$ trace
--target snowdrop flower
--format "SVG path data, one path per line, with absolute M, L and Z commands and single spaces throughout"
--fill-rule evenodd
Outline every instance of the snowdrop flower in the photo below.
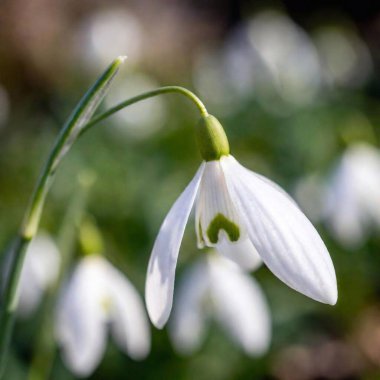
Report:
M 327 84 L 350 87 L 360 87 L 366 83 L 373 70 L 373 64 L 369 50 L 365 43 L 360 38 L 354 29 L 346 28 L 335 26 L 325 26 L 318 29 L 314 37 L 316 46 L 318 50 L 320 57 L 324 79 Z
M 252 48 L 257 51 L 271 73 L 277 91 L 284 100 L 297 105 L 302 105 L 314 99 L 319 87 L 321 74 L 317 51 L 315 47 L 305 31 L 290 20 L 286 15 L 273 11 L 266 11 L 259 14 L 252 20 L 248 26 L 248 33 Z
M 204 161 L 193 179 L 171 208 L 162 225 L 154 245 L 149 264 L 146 282 L 146 300 L 148 312 L 155 326 L 162 328 L 168 319 L 172 305 L 175 271 L 180 245 L 190 213 L 195 202 L 195 224 L 199 249 L 205 246 L 216 247 L 219 252 L 238 261 L 244 260 L 246 264 L 253 266 L 259 256 L 272 272 L 292 288 L 318 301 L 334 305 L 337 300 L 337 288 L 334 268 L 328 252 L 316 230 L 290 197 L 278 186 L 266 178 L 244 168 L 229 152 L 229 144 L 223 128 L 214 116 L 208 115 L 202 117 L 197 129 L 199 146 Z
M 326 191 L 327 197 L 325 214 L 325 218 L 336 238 L 343 244 L 348 247 L 355 247 L 361 244 L 366 237 L 366 233 L 372 225 L 380 226 L 380 154 L 379 150 L 368 144 L 362 143 L 358 143 L 349 147 L 343 155 L 333 174 Z
M 305 31 L 284 14 L 273 10 L 268 10 L 259 13 L 237 26 L 227 37 L 225 44 L 220 48 L 208 47 L 205 52 L 200 54 L 195 63 L 193 71 L 194 84 L 203 97 L 225 114 L 239 107 L 246 100 L 255 95 L 262 105 L 278 115 L 281 102 L 286 106 L 302 106 L 314 100 L 321 86 L 321 68 L 317 51 L 313 43 Z
M 230 337 L 250 356 L 258 356 L 267 351 L 270 341 L 271 331 L 269 310 L 263 293 L 256 281 L 231 261 L 216 255 L 208 255 L 207 259 L 202 259 L 186 272 L 175 297 L 173 315 L 169 322 L 169 330 L 171 339 L 177 351 L 183 354 L 191 354 L 200 347 L 205 335 L 208 319 L 213 316 Z
M 57 338 L 63 350 L 63 358 L 68 367 L 78 376 L 87 376 L 91 374 L 99 363 L 106 348 L 107 334 L 107 325 L 110 324 L 111 332 L 117 344 L 124 351 L 133 359 L 138 360 L 145 358 L 150 349 L 150 331 L 143 304 L 136 290 L 125 276 L 114 267 L 105 259 L 97 254 L 84 257 L 77 266 L 71 278 L 64 291 L 57 310 L 56 332 Z
M 26 253 L 25 263 L 22 268 L 20 287 L 18 313 L 25 317 L 30 315 L 37 307 L 40 303 L 44 293 L 49 286 L 53 285 L 57 278 L 59 272 L 60 262 L 60 253 L 54 241 L 46 234 L 39 234 L 30 244 Z
M 140 60 L 142 51 L 143 41 L 143 30 L 141 22 L 137 16 L 123 8 L 116 7 L 99 10 L 89 15 L 80 26 L 76 36 L 74 50 L 77 56 L 81 57 L 85 64 L 91 69 L 97 70 L 106 65 L 122 52 L 128 52 L 128 60 L 131 65 L 136 64 Z

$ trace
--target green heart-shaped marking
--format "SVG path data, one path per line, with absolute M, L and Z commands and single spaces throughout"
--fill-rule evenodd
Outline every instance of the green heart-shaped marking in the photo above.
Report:
M 211 222 L 208 227 L 207 231 L 207 235 L 211 243 L 215 244 L 218 242 L 219 234 L 219 230 L 224 230 L 227 234 L 231 242 L 235 242 L 239 239 L 240 235 L 240 231 L 238 225 L 228 219 L 222 214 L 218 213 Z

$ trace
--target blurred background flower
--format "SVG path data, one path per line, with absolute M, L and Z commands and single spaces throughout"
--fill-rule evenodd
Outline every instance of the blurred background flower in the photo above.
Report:
M 373 152 L 379 150 L 380 48 L 380 5 L 372 1 L 348 2 L 305 2 L 287 0 L 265 3 L 252 0 L 195 1 L 177 0 L 104 1 L 6 0 L 0 6 L 0 241 L 4 251 L 16 232 L 40 168 L 59 129 L 77 101 L 103 68 L 115 55 L 126 54 L 129 60 L 102 108 L 142 91 L 161 85 L 182 85 L 194 90 L 223 124 L 229 137 L 232 152 L 247 167 L 273 179 L 298 199 L 303 210 L 314 222 L 328 247 L 337 272 L 339 300 L 334 308 L 318 304 L 285 287 L 263 266 L 253 274 L 264 292 L 272 315 L 272 341 L 267 353 L 251 359 L 221 332 L 217 324 L 210 324 L 207 337 L 199 350 L 184 358 L 173 350 L 166 330 L 153 332 L 151 354 L 142 362 L 135 362 L 122 353 L 111 340 L 105 349 L 104 358 L 89 379 L 124 379 L 127 372 L 140 379 L 162 378 L 191 379 L 196 374 L 199 379 L 375 379 L 380 377 L 379 345 L 380 263 L 380 242 L 377 226 L 377 177 L 367 160 L 361 160 L 355 175 L 349 173 L 343 190 L 361 199 L 354 222 L 365 220 L 355 233 L 337 234 L 349 221 L 341 212 L 349 208 L 340 193 L 326 201 L 326 189 L 336 189 L 337 175 L 351 150 L 364 142 Z M 99 125 L 75 145 L 60 169 L 44 210 L 42 228 L 56 235 L 75 187 L 75 176 L 83 166 L 93 169 L 99 177 L 88 200 L 88 208 L 101 226 L 110 261 L 128 276 L 139 292 L 143 292 L 146 267 L 157 231 L 170 206 L 184 188 L 199 164 L 193 128 L 198 116 L 186 99 L 173 95 L 165 95 L 125 110 Z M 35 344 L 44 310 L 38 308 L 26 319 L 18 318 L 7 376 L 11 379 L 26 379 L 30 362 L 36 351 Z M 191 232 L 184 235 L 178 267 L 178 284 L 182 281 L 181 275 L 197 253 Z M 74 379 L 57 354 L 52 369 L 52 378 L 60 380 Z
M 22 270 L 20 286 L 20 296 L 18 311 L 22 317 L 26 317 L 36 310 L 43 297 L 45 292 L 49 287 L 53 286 L 58 277 L 61 258 L 58 248 L 51 237 L 45 233 L 39 233 L 28 248 L 26 254 L 25 264 Z
M 140 56 L 144 45 L 141 23 L 137 17 L 126 8 L 121 7 L 112 7 L 92 12 L 79 24 L 77 34 L 74 39 L 74 49 L 73 54 L 83 60 L 85 65 L 96 73 L 100 71 L 110 63 L 114 58 L 118 56 L 120 51 L 128 52 L 128 57 L 131 65 L 139 63 Z
M 184 275 L 174 302 L 174 310 L 169 329 L 171 338 L 176 349 L 179 353 L 188 355 L 198 350 L 205 338 L 206 328 L 211 317 L 216 320 L 235 343 L 242 348 L 245 353 L 253 357 L 263 355 L 268 349 L 270 342 L 271 331 L 270 313 L 263 292 L 255 280 L 245 273 L 235 264 L 231 261 L 223 258 L 211 251 L 207 258 L 203 258 L 194 264 Z
M 111 131 L 116 139 L 124 138 L 126 139 L 143 139 L 157 134 L 167 121 L 167 109 L 164 97 L 154 97 L 143 102 L 135 104 L 121 111 L 114 116 L 114 126 Z M 132 71 L 123 77 L 119 77 L 117 83 L 113 86 L 113 90 L 106 99 L 105 104 L 108 108 L 117 104 L 128 98 L 152 89 L 159 87 L 159 83 L 147 74 Z
M 316 222 L 325 221 L 332 235 L 347 249 L 357 249 L 365 243 L 371 233 L 379 231 L 380 221 L 380 151 L 374 146 L 358 141 L 348 147 L 334 165 L 326 179 L 314 173 L 300 180 L 295 186 L 295 194 L 300 204 L 304 207 L 310 218 Z
M 135 360 L 143 360 L 150 351 L 150 331 L 142 300 L 133 286 L 126 277 L 99 254 L 94 253 L 84 258 L 78 263 L 70 280 L 63 290 L 57 309 L 56 328 L 56 337 L 62 349 L 64 361 L 69 369 L 79 377 L 88 377 L 99 364 L 103 356 L 106 346 L 108 332 L 106 325 L 110 325 L 113 337 L 122 350 Z
M 327 196 L 324 202 L 326 213 L 326 218 L 331 227 L 332 231 L 341 242 L 347 246 L 354 248 L 362 243 L 375 226 L 379 231 L 380 221 L 380 151 L 368 144 L 358 143 L 355 145 L 351 146 L 345 151 L 333 173 L 327 192 Z

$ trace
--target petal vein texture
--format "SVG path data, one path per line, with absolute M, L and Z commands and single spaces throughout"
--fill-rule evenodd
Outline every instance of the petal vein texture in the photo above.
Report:
M 240 165 L 231 155 L 221 160 L 225 173 L 226 179 L 232 198 L 236 203 L 245 222 L 248 235 L 264 262 L 272 272 L 290 287 L 318 301 L 329 304 L 335 304 L 337 299 L 337 288 L 334 268 L 328 252 L 318 233 L 306 217 L 284 191 L 278 189 L 278 185 L 273 185 L 268 179 L 264 179 Z

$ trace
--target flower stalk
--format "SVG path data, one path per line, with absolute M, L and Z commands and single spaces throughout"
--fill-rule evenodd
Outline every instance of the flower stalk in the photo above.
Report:
M 178 86 L 165 86 L 154 90 L 143 93 L 134 97 L 128 99 L 120 103 L 106 111 L 96 116 L 81 129 L 80 136 L 95 125 L 112 115 L 121 110 L 131 105 L 146 99 L 154 97 L 162 94 L 175 93 L 181 94 L 185 96 L 195 104 L 201 115 L 201 116 L 205 118 L 209 116 L 208 112 L 205 106 L 201 100 L 193 93 L 185 88 Z

